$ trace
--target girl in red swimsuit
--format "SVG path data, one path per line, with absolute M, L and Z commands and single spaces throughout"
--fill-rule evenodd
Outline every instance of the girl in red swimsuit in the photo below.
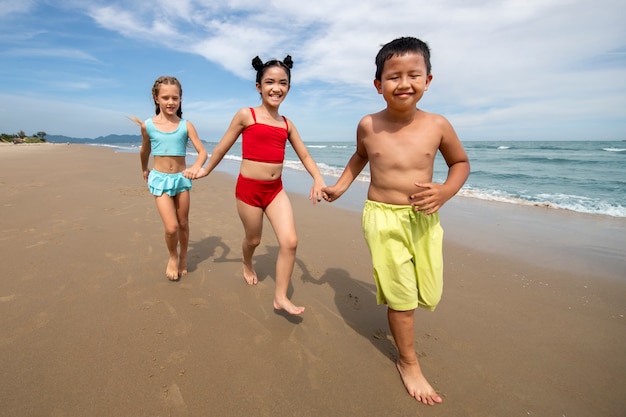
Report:
M 215 148 L 206 166 L 198 171 L 185 173 L 186 177 L 194 179 L 209 175 L 241 135 L 242 139 L 242 161 L 236 187 L 237 209 L 243 224 L 245 235 L 242 243 L 243 265 L 243 276 L 247 284 L 254 285 L 259 281 L 252 262 L 253 254 L 261 239 L 264 213 L 269 220 L 278 239 L 279 249 L 276 265 L 276 285 L 273 305 L 276 310 L 284 310 L 291 314 L 301 314 L 305 308 L 293 304 L 286 296 L 295 262 L 296 250 L 298 241 L 292 207 L 281 180 L 286 143 L 287 139 L 314 181 L 309 197 L 315 203 L 321 201 L 324 181 L 315 162 L 309 153 L 293 123 L 279 113 L 279 107 L 290 90 L 290 70 L 293 64 L 291 57 L 287 56 L 283 61 L 271 60 L 263 63 L 257 55 L 251 63 L 257 72 L 256 87 L 262 98 L 262 104 L 254 108 L 242 108 L 234 116 L 226 132 Z

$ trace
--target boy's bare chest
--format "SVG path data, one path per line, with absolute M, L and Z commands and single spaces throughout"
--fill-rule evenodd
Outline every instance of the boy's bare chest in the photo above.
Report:
M 369 136 L 363 142 L 370 160 L 374 158 L 393 161 L 394 160 L 402 161 L 408 158 L 427 158 L 434 157 L 439 146 L 439 140 L 433 135 L 426 132 L 415 131 L 411 133 L 401 134 L 397 131 L 396 134 L 388 134 L 382 133 Z

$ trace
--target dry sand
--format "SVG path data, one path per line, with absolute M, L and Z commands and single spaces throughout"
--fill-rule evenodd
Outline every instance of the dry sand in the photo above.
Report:
M 235 210 L 234 177 L 222 171 L 193 183 L 189 274 L 176 284 L 163 276 L 167 258 L 161 221 L 141 176 L 139 155 L 80 145 L 4 145 L 0 147 L 0 373 L 0 416 L 335 416 L 622 417 L 626 415 L 626 260 L 626 220 L 456 199 L 441 211 L 445 230 L 445 295 L 436 312 L 416 312 L 416 347 L 425 374 L 444 399 L 444 404 L 430 407 L 416 403 L 405 391 L 394 365 L 395 352 L 386 321 L 386 307 L 376 306 L 369 257 L 360 229 L 360 212 L 325 203 L 314 206 L 300 194 L 290 192 L 299 234 L 297 262 L 292 281 L 291 299 L 307 308 L 301 318 L 288 317 L 271 309 L 277 244 L 268 223 L 255 259 L 260 284 L 248 288 L 241 276 L 241 225 Z

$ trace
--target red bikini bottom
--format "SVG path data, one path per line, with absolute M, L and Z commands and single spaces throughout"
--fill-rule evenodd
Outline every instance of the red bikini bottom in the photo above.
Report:
M 249 205 L 265 209 L 283 188 L 282 179 L 281 177 L 275 180 L 261 180 L 245 177 L 240 174 L 237 181 L 235 190 L 236 198 Z

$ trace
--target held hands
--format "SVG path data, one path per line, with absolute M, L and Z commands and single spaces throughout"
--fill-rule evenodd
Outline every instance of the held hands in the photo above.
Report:
M 325 193 L 323 191 L 326 186 L 322 178 L 318 180 L 315 180 L 313 185 L 310 191 L 309 199 L 312 200 L 314 205 L 318 202 L 319 202 L 323 199 L 326 199 Z
M 335 185 L 322 188 L 323 198 L 328 202 L 332 202 L 339 198 L 343 193 L 343 191 L 339 191 L 336 184 Z
M 414 183 L 415 186 L 424 189 L 409 196 L 410 205 L 414 208 L 415 211 L 422 211 L 426 215 L 432 214 L 438 211 L 450 198 L 445 191 L 445 187 L 443 184 L 431 183 Z
M 208 172 L 203 168 L 195 169 L 197 168 L 192 167 L 184 170 L 183 173 L 184 177 L 188 178 L 189 179 L 198 179 L 204 177 L 208 175 Z

